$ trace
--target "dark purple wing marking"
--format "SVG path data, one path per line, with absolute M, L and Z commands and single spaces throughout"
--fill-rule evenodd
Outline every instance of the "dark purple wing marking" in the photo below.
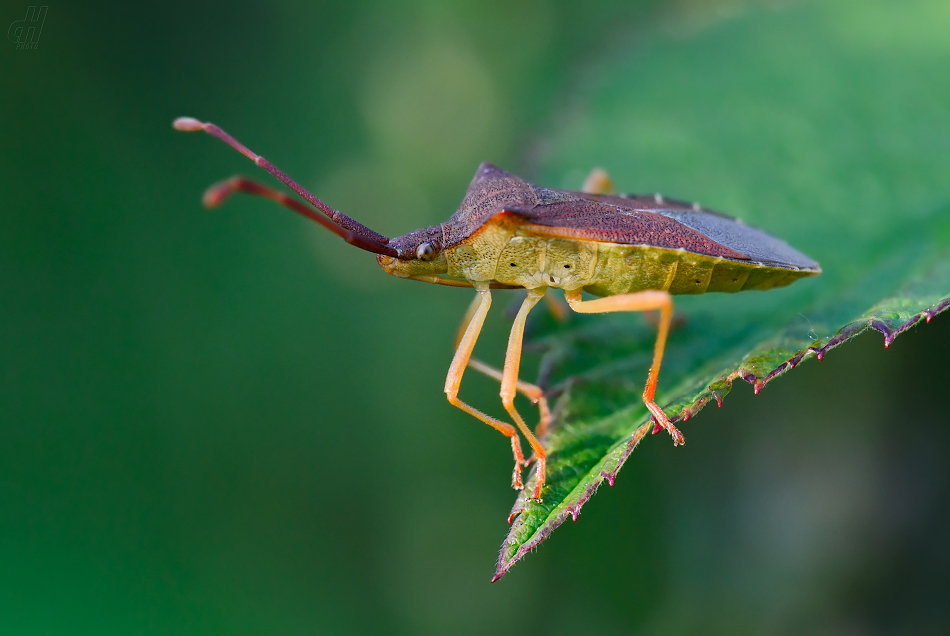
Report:
M 753 261 L 769 266 L 813 272 L 817 273 L 821 271 L 818 263 L 791 247 L 784 241 L 754 227 L 746 225 L 730 217 L 704 210 L 685 209 L 687 210 L 658 210 L 657 212 L 696 231 L 701 233 L 718 243 L 743 252 Z
M 569 194 L 586 199 L 599 201 L 636 210 L 648 210 L 672 219 L 702 234 L 719 244 L 743 253 L 751 260 L 765 265 L 817 272 L 821 269 L 816 262 L 791 247 L 785 242 L 763 231 L 721 213 L 699 208 L 690 203 L 669 199 L 646 196 L 628 195 L 620 196 L 594 195 L 578 192 L 569 192 Z
M 476 172 L 460 208 L 443 227 L 446 232 L 446 246 L 457 244 L 477 231 L 495 215 L 504 212 L 517 214 L 541 233 L 590 240 L 628 244 L 640 244 L 673 249 L 684 249 L 693 253 L 754 262 L 769 266 L 799 270 L 820 271 L 817 264 L 778 239 L 725 215 L 695 208 L 691 204 L 647 196 L 607 196 L 538 187 L 491 164 L 483 163 Z
M 739 260 L 749 260 L 745 254 L 719 244 L 700 233 L 668 217 L 649 211 L 627 210 L 600 202 L 578 199 L 536 206 L 521 216 L 527 221 L 529 231 L 558 236 L 625 244 L 642 245 L 673 249 L 683 249 L 693 253 Z

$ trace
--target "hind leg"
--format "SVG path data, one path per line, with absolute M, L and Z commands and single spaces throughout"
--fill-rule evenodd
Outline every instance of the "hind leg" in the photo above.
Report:
M 654 401 L 658 375 L 672 316 L 672 297 L 668 292 L 660 290 L 648 290 L 632 293 L 615 295 L 586 301 L 582 300 L 581 291 L 565 292 L 565 296 L 572 309 L 579 313 L 603 313 L 625 311 L 640 311 L 661 310 L 653 360 L 643 395 L 643 401 L 659 425 L 666 429 L 672 437 L 675 445 L 683 444 L 685 440 L 680 432 L 669 420 L 665 414 Z

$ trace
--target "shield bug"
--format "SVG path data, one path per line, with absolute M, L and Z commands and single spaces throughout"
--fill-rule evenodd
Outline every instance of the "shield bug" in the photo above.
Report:
M 545 451 L 540 441 L 551 418 L 542 388 L 518 379 L 526 316 L 549 288 L 561 288 L 571 309 L 579 313 L 660 311 L 652 364 L 642 398 L 656 424 L 669 432 L 677 446 L 685 440 L 653 398 L 672 315 L 672 295 L 772 289 L 821 272 L 818 264 L 780 240 L 728 216 L 660 196 L 615 195 L 605 172 L 594 170 L 580 192 L 539 187 L 486 162 L 480 165 L 458 210 L 445 222 L 390 239 L 333 209 L 214 124 L 183 116 L 173 123 L 178 131 L 204 131 L 227 143 L 283 182 L 310 204 L 311 208 L 283 193 L 238 176 L 213 186 L 204 194 L 205 205 L 216 206 L 235 191 L 269 198 L 311 219 L 357 247 L 376 254 L 381 268 L 396 277 L 476 290 L 476 296 L 462 324 L 444 388 L 450 403 L 510 437 L 515 463 L 511 485 L 523 489 L 521 470 L 527 463 L 521 449 L 518 431 L 526 438 L 537 461 L 537 479 L 531 498 L 540 501 L 545 479 Z M 513 322 L 503 368 L 499 371 L 471 357 L 491 302 L 491 289 L 525 288 L 528 292 Z M 470 366 L 501 381 L 501 401 L 516 426 L 489 416 L 458 398 L 463 372 Z M 518 391 L 539 405 L 540 420 L 533 434 L 513 404 Z M 583 300 L 583 290 L 598 298 Z

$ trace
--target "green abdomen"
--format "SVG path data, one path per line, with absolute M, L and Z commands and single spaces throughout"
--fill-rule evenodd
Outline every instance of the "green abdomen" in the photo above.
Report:
M 477 281 L 491 281 L 528 288 L 545 286 L 570 290 L 581 288 L 594 294 L 604 296 L 653 289 L 667 290 L 672 294 L 699 294 L 707 292 L 735 292 L 750 289 L 764 290 L 787 285 L 799 278 L 814 273 L 696 254 L 685 250 L 541 236 L 520 229 L 489 226 L 464 242 L 446 250 L 449 276 Z
M 752 289 L 763 290 L 784 286 L 803 276 L 812 275 L 807 272 L 765 266 L 758 264 L 700 255 L 685 251 L 644 246 L 598 243 L 598 261 L 590 282 L 584 289 L 598 295 L 611 295 L 650 289 L 662 289 L 674 294 L 699 294 L 707 292 L 735 292 Z

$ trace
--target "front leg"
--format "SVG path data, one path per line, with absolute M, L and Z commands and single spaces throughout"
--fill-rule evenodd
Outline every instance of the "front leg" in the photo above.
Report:
M 525 323 L 529 312 L 545 294 L 546 288 L 530 289 L 514 321 L 509 339 L 504 368 L 502 375 L 500 395 L 504 406 L 528 441 L 537 459 L 537 480 L 531 499 L 535 501 L 541 501 L 540 494 L 545 481 L 546 455 L 543 447 L 535 436 L 530 431 L 514 405 L 514 398 L 517 392 L 517 388 L 523 338 Z
M 458 345 L 446 378 L 445 392 L 450 403 L 496 429 L 511 440 L 515 464 L 512 477 L 512 486 L 516 489 L 523 488 L 521 473 L 524 461 L 517 432 L 514 427 L 489 416 L 458 399 L 459 388 L 464 371 L 469 361 L 491 303 L 491 296 L 488 283 L 475 283 L 474 285 L 478 293 L 479 302 Z

